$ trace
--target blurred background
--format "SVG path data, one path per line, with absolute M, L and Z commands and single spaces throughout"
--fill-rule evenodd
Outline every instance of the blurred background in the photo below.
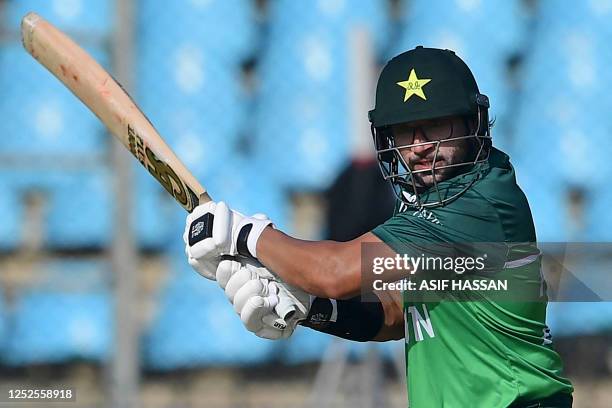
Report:
M 612 242 L 612 159 L 612 98 L 608 90 L 612 82 L 612 0 L 587 0 L 569 3 L 543 0 L 0 0 L 0 315 L 0 386 L 76 387 L 78 407 L 269 407 L 324 406 L 406 407 L 403 343 L 361 344 L 339 341 L 302 328 L 288 341 L 264 341 L 245 331 L 216 284 L 197 276 L 185 261 L 181 236 L 185 214 L 122 147 L 113 142 L 97 119 L 22 49 L 19 37 L 20 18 L 34 10 L 76 39 L 124 85 L 178 155 L 213 196 L 246 213 L 266 212 L 279 228 L 304 239 L 351 239 L 389 218 L 394 200 L 374 161 L 367 112 L 372 107 L 376 76 L 386 60 L 417 45 L 454 49 L 473 70 L 481 91 L 491 97 L 494 145 L 510 154 L 533 211 L 540 242 Z M 548 314 L 553 336 L 576 388 L 576 407 L 608 407 L 612 398 L 612 309 L 609 303 L 551 303 Z M 610 253 L 603 253 L 596 264 L 604 276 L 611 271 Z

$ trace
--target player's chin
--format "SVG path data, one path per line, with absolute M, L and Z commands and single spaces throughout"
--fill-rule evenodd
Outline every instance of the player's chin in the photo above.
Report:
M 435 176 L 429 173 L 422 173 L 414 175 L 415 184 L 418 190 L 423 191 L 435 185 L 435 183 L 439 183 L 445 179 L 444 175 L 442 171 L 437 170 Z M 434 183 L 434 176 L 436 178 Z
M 433 185 L 434 183 L 434 179 L 433 175 L 424 173 L 422 173 L 414 175 L 414 179 L 415 185 L 418 190 L 423 190 L 427 189 Z

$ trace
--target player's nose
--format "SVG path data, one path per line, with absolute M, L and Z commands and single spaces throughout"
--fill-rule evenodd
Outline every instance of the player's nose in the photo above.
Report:
M 412 147 L 412 151 L 419 156 L 424 156 L 434 147 L 434 143 L 427 143 L 428 141 L 422 129 L 418 128 L 415 130 L 413 143 L 418 145 Z

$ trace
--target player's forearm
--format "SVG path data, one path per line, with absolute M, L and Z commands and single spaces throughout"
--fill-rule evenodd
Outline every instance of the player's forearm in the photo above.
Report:
M 382 305 L 384 313 L 384 321 L 377 335 L 371 340 L 381 342 L 392 340 L 398 340 L 404 338 L 405 331 L 404 327 L 403 304 L 402 293 L 398 291 L 375 291 Z
M 360 259 L 360 246 L 359 242 L 309 241 L 295 239 L 275 229 L 267 228 L 262 234 L 257 243 L 257 256 L 262 263 L 286 282 L 316 296 L 337 299 L 348 298 L 359 294 L 361 282 Z

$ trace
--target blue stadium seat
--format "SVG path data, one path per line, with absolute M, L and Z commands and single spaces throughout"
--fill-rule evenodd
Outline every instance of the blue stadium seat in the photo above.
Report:
M 556 7 L 553 1 L 540 1 L 539 25 L 532 39 L 532 48 L 525 61 L 525 70 L 521 79 L 522 93 L 520 98 L 522 102 L 517 119 L 515 139 L 515 154 L 538 160 L 542 169 L 558 168 L 563 181 L 569 184 L 589 188 L 585 182 L 601 185 L 609 180 L 612 170 L 607 152 L 612 151 L 612 142 L 609 136 L 610 121 L 609 112 L 612 107 L 612 101 L 602 84 L 609 83 L 612 79 L 609 67 L 612 57 L 612 53 L 607 51 L 612 34 L 609 18 L 612 14 L 611 8 L 601 7 L 598 2 L 581 2 L 571 9 Z M 534 143 L 541 149 L 534 148 Z
M 4 27 L 8 27 L 13 30 L 18 30 L 23 16 L 31 11 L 35 11 L 42 16 L 63 30 L 87 34 L 108 35 L 112 30 L 114 23 L 113 0 L 50 0 L 46 1 L 30 0 L 6 1 Z
M 246 0 L 214 1 L 190 1 L 182 0 L 170 3 L 160 0 L 140 2 L 137 71 L 136 97 L 144 110 L 174 150 L 196 176 L 210 175 L 235 148 L 244 120 L 246 106 L 240 62 L 252 54 L 257 40 L 257 34 L 253 2 Z
M 439 0 L 430 1 L 420 0 L 401 0 L 401 21 L 403 28 L 400 41 L 396 43 L 392 50 L 393 55 L 418 45 L 420 41 L 434 41 L 438 44 L 422 44 L 428 46 L 455 49 L 462 54 L 470 54 L 477 58 L 486 58 L 495 55 L 502 55 L 521 49 L 527 39 L 525 29 L 528 22 L 523 4 L 519 1 L 496 2 L 456 0 L 447 1 Z M 476 56 L 475 51 L 483 52 L 487 55 Z M 465 47 L 474 49 L 469 50 Z
M 225 161 L 235 153 L 237 147 L 240 128 L 243 122 L 243 108 L 239 101 L 225 103 L 220 100 L 218 105 L 207 111 L 194 102 L 191 106 L 185 103 L 166 108 L 159 106 L 164 112 L 157 116 L 160 132 L 166 137 L 169 144 L 174 151 L 196 178 L 205 180 L 215 175 L 219 168 L 223 166 Z M 227 116 L 223 116 L 226 112 Z
M 600 84 L 610 82 L 612 75 L 608 68 L 612 58 L 612 52 L 607 52 L 609 42 L 612 37 L 612 29 L 608 23 L 612 10 L 601 6 L 596 2 L 581 2 L 571 9 L 555 7 L 552 1 L 545 0 L 540 3 L 539 24 L 532 41 L 533 46 L 526 59 L 522 82 L 521 105 L 517 116 L 514 153 L 513 157 L 525 165 L 523 171 L 533 179 L 532 188 L 525 188 L 529 198 L 541 196 L 531 200 L 532 206 L 544 204 L 555 211 L 541 211 L 540 217 L 535 214 L 536 222 L 565 223 L 567 212 L 559 212 L 559 206 L 566 206 L 566 202 L 555 203 L 552 198 L 547 202 L 546 192 L 561 184 L 567 188 L 578 188 L 586 192 L 586 228 L 576 234 L 556 234 L 559 240 L 609 240 L 611 236 L 607 227 L 612 224 L 607 215 L 608 198 L 604 197 L 612 171 L 608 152 L 612 150 L 609 129 L 612 124 L 608 114 L 612 106 L 612 100 Z
M 40 270 L 47 282 L 38 286 L 18 291 L 10 316 L 8 336 L 3 360 L 9 365 L 22 365 L 65 362 L 72 359 L 84 359 L 101 362 L 107 360 L 111 352 L 113 337 L 113 323 L 112 298 L 110 292 L 103 287 L 108 281 L 108 272 L 97 263 L 81 262 L 60 262 Z
M 553 302 L 549 303 L 547 311 L 547 322 L 553 336 L 553 341 L 555 336 L 562 337 L 569 336 L 608 333 L 612 330 L 612 302 L 608 301 L 606 302 Z
M 316 362 L 322 359 L 327 349 L 333 341 L 333 337 L 327 334 L 318 332 L 307 328 L 298 326 L 292 336 L 282 344 L 283 350 L 282 361 L 287 364 L 300 364 Z
M 6 348 L 5 361 L 12 365 L 22 365 L 42 363 L 57 363 L 77 358 L 99 361 L 104 361 L 108 357 L 112 340 L 110 334 L 111 314 L 110 309 L 112 301 L 108 294 L 58 294 L 46 292 L 32 292 L 21 296 L 18 300 L 12 319 L 12 333 Z
M 57 175 L 57 183 L 53 186 L 52 197 L 50 201 L 47 215 L 46 242 L 49 247 L 54 249 L 99 248 L 111 242 L 114 227 L 112 219 L 114 209 L 112 196 L 113 192 L 110 175 L 107 169 L 93 169 L 62 173 Z
M 143 351 L 145 364 L 152 369 L 167 370 L 203 366 L 256 364 L 266 362 L 272 357 L 276 343 L 256 337 L 245 329 L 222 291 L 215 282 L 211 282 L 197 275 L 186 262 L 182 248 L 175 253 L 167 286 L 161 292 L 158 302 L 156 315 L 144 338 Z
M 100 248 L 110 242 L 112 227 L 111 215 L 113 210 L 108 169 L 92 167 L 80 170 L 60 170 L 56 167 L 52 169 L 33 165 L 0 171 L 0 184 L 4 189 L 4 197 L 0 202 L 7 201 L 12 212 L 2 216 L 12 215 L 16 218 L 7 221 L 2 227 L 8 233 L 16 233 L 11 237 L 3 237 L 2 240 L 15 247 L 22 243 L 23 235 L 21 230 L 25 217 L 26 196 L 33 193 L 39 194 L 43 200 L 43 224 L 40 228 L 40 234 L 43 234 L 42 241 L 48 248 L 58 249 Z
M 586 224 L 585 233 L 587 241 L 604 242 L 612 242 L 612 213 L 610 210 L 612 203 L 612 191 L 606 183 L 605 185 L 592 186 L 587 197 L 584 213 L 586 220 Z
M 311 189 L 318 190 L 327 188 L 338 173 L 350 159 L 350 143 L 347 107 L 343 104 L 343 100 L 321 94 L 316 96 L 300 94 L 288 100 L 284 107 L 273 107 L 271 98 L 263 98 L 255 121 L 256 127 L 255 151 L 259 166 L 272 176 L 275 181 L 285 187 L 296 189 Z
M 100 156 L 107 144 L 103 126 L 91 112 L 65 87 L 27 54 L 19 44 L 0 47 L 0 85 L 4 96 L 0 100 L 0 117 L 4 118 L 0 123 L 0 153 L 23 157 L 28 155 L 53 155 L 59 158 L 74 156 L 82 158 Z M 89 50 L 98 58 L 105 57 L 100 50 Z
M 11 251 L 16 249 L 22 242 L 22 231 L 21 227 L 24 215 L 22 206 L 17 195 L 9 193 L 9 186 L 2 177 L 0 172 L 0 189 L 4 192 L 0 197 L 0 251 Z
M 348 31 L 355 27 L 363 27 L 371 34 L 375 49 L 380 52 L 386 47 L 391 33 L 389 3 L 384 0 L 317 0 L 305 3 L 297 3 L 291 0 L 277 0 L 269 4 L 269 48 L 285 48 L 287 53 L 291 54 L 296 52 L 293 42 L 297 39 L 305 39 L 304 34 L 311 32 L 325 33 L 331 39 L 343 42 Z
M 288 198 L 286 194 L 267 172 L 265 168 L 260 167 L 261 163 L 254 160 L 246 159 L 238 156 L 225 162 L 222 169 L 213 177 L 204 177 L 202 180 L 209 193 L 214 200 L 227 202 L 230 207 L 247 215 L 252 215 L 256 213 L 264 213 L 273 221 L 278 228 L 285 230 L 290 227 L 290 211 Z
M 64 170 L 27 167 L 11 171 L 0 171 L 0 187 L 6 192 L 0 199 L 1 220 L 0 227 L 0 249 L 9 251 L 16 248 L 23 243 L 22 224 L 24 220 L 25 200 L 28 194 L 34 192 L 41 194 L 43 198 L 43 243 L 50 249 L 97 249 L 110 245 L 114 232 L 114 184 L 112 180 L 112 173 L 109 169 L 95 167 L 71 170 Z M 180 208 L 152 177 L 146 170 L 135 164 L 132 220 L 136 243 L 139 248 L 150 250 L 163 250 L 172 241 L 181 235 L 172 235 L 168 219 L 175 210 Z
M 134 206 L 132 215 L 133 229 L 139 247 L 143 249 L 161 251 L 165 250 L 172 240 L 180 239 L 181 234 L 172 235 L 169 220 L 175 210 L 182 210 L 182 209 L 159 183 L 138 163 L 135 167 L 134 171 L 132 175 L 135 184 L 134 188 L 133 199 Z M 182 216 L 186 214 L 183 210 Z
M 565 252 L 556 260 L 563 262 L 564 270 L 562 275 L 549 288 L 549 296 L 552 301 L 548 304 L 547 322 L 551 329 L 553 336 L 569 336 L 608 333 L 612 330 L 612 283 L 609 278 L 610 273 L 609 256 L 609 244 L 596 244 L 584 242 L 560 246 Z
M 521 9 L 521 1 L 490 2 L 484 1 L 438 1 L 417 0 L 404 3 L 402 15 L 402 31 L 399 39 L 391 49 L 390 57 L 418 46 L 452 49 L 464 60 L 471 69 L 478 83 L 480 91 L 489 96 L 491 102 L 490 117 L 496 117 L 502 121 L 510 112 L 510 88 L 507 73 L 509 57 L 522 47 L 526 38 L 526 22 Z M 502 134 L 497 136 L 503 145 L 507 136 Z
M 535 225 L 537 241 L 542 242 L 563 242 L 577 238 L 576 231 L 572 229 L 572 220 L 568 220 L 568 193 L 567 186 L 561 180 L 555 167 L 546 168 L 546 166 L 542 166 L 543 161 L 534 156 L 532 157 L 519 156 L 513 163 L 516 173 L 518 183 L 528 200 Z
M 169 50 L 186 40 L 192 41 L 209 56 L 216 60 L 222 60 L 226 63 L 236 63 L 242 61 L 253 54 L 255 48 L 258 44 L 258 32 L 255 11 L 255 4 L 249 0 L 206 0 L 202 1 L 180 0 L 169 2 L 161 0 L 138 1 L 138 34 L 142 41 L 144 55 L 151 52 L 158 58 L 160 54 L 155 48 L 165 49 Z M 162 54 L 156 64 L 161 64 L 164 58 Z M 189 68 L 188 64 L 184 68 Z M 152 65 L 148 68 L 156 67 Z
M 281 0 L 271 4 L 268 42 L 257 70 L 261 82 L 254 116 L 255 132 L 255 147 L 263 165 L 267 165 L 271 174 L 285 186 L 309 189 L 321 189 L 327 187 L 337 172 L 346 162 L 350 153 L 351 118 L 349 112 L 349 104 L 351 99 L 349 46 L 349 33 L 353 27 L 363 27 L 372 35 L 374 47 L 379 53 L 386 43 L 389 27 L 386 2 L 377 0 L 364 0 L 356 3 L 345 1 L 296 3 L 292 1 Z
M 235 63 L 225 62 L 217 58 L 189 33 L 185 31 L 175 38 L 167 37 L 172 41 L 152 42 L 153 37 L 142 37 L 141 53 L 136 68 L 137 72 L 136 99 L 168 143 L 196 176 L 210 175 L 236 148 L 245 117 L 247 102 L 242 86 L 241 67 Z

